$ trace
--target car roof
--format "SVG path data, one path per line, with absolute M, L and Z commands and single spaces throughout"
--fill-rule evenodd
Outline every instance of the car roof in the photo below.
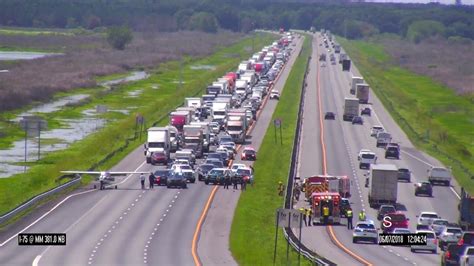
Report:
M 439 215 L 435 212 L 422 212 L 421 211 L 420 216 L 424 214 Z
M 247 147 L 244 148 L 244 150 L 256 150 L 252 147 L 247 146 Z
M 373 220 L 372 220 L 366 219 L 368 220 L 362 221 L 357 222 L 356 226 L 361 225 L 359 224 L 374 225 L 375 227 L 375 224 Z
M 430 233 L 435 234 L 435 232 L 431 230 L 416 230 L 417 235 L 419 233 Z
M 383 129 L 383 126 L 379 125 L 375 125 L 371 127 L 374 128 L 378 128 L 376 129 L 381 128 Z
M 224 171 L 228 170 L 228 168 L 214 168 L 211 170 L 215 170 Z

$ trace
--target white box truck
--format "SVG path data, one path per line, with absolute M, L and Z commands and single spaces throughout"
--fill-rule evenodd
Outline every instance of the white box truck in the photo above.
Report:
M 344 111 L 343 116 L 343 120 L 346 121 L 352 121 L 353 117 L 358 115 L 359 109 L 359 99 L 357 98 L 345 98 Z
M 374 207 L 379 206 L 382 204 L 390 204 L 394 205 L 397 201 L 398 187 L 398 169 L 395 165 L 391 164 L 377 164 L 372 166 L 370 180 L 370 186 L 368 198 L 370 207 Z
M 350 93 L 354 95 L 356 92 L 356 88 L 357 84 L 362 83 L 364 83 L 364 79 L 361 77 L 357 76 L 353 76 L 352 78 L 350 89 Z
M 194 98 L 185 98 L 185 106 L 188 107 L 198 108 L 202 106 L 203 104 L 203 102 L 201 98 L 197 98 L 192 97 Z
M 147 141 L 144 145 L 145 151 L 144 151 L 146 158 L 146 162 L 152 164 L 160 163 L 167 164 L 170 157 L 169 155 L 170 151 L 170 144 L 169 129 L 166 127 L 152 127 L 148 129 L 147 136 Z
M 362 83 L 360 83 L 356 85 L 356 96 L 359 100 L 359 103 L 366 104 L 368 103 L 369 99 L 369 94 L 370 88 L 368 84 Z
M 392 141 L 392 137 L 390 133 L 386 132 L 378 132 L 376 138 L 377 138 L 376 143 L 376 147 L 386 147 Z

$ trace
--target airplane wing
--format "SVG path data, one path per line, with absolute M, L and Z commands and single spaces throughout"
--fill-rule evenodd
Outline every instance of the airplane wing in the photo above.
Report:
M 88 174 L 95 175 L 99 175 L 103 172 L 97 171 L 61 171 L 61 173 L 72 174 Z
M 149 172 L 107 172 L 111 175 L 122 175 L 137 174 L 150 174 L 151 171 L 147 171 Z

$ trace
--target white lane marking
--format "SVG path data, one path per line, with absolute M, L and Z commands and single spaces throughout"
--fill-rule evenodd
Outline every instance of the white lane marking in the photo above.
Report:
M 32 266 L 38 266 L 38 264 L 41 258 L 41 255 L 37 255 L 39 256 L 36 256 L 32 264 Z
M 94 191 L 97 189 L 90 189 L 92 190 L 85 191 L 71 195 L 67 197 L 56 205 L 51 209 L 36 220 L 32 223 L 24 228 L 20 231 L 9 238 L 2 243 L 1 242 L 0 247 L 4 247 L 3 246 L 14 238 L 16 238 L 18 234 L 22 233 L 40 221 L 45 217 L 48 215 L 63 203 L 70 198 L 74 196 L 76 196 Z
M 1 242 L 0 247 L 4 247 L 3 246 L 14 238 L 16 238 L 18 234 L 22 233 L 38 222 L 40 221 L 65 202 L 72 197 L 73 197 L 91 192 L 96 190 L 98 189 L 93 189 L 89 190 L 70 195 L 63 200 L 57 204 L 51 209 L 36 220 L 34 222 L 27 226 L 16 234 L 6 240 L 2 243 Z M 147 162 L 145 161 L 133 171 L 135 172 L 140 168 Z M 131 177 L 133 175 L 129 175 L 129 176 L 119 183 L 117 185 L 124 183 L 127 179 Z

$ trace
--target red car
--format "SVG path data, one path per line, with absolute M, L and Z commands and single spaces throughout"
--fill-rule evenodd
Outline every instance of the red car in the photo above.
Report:
M 254 149 L 250 147 L 246 147 L 242 152 L 241 156 L 241 160 L 255 160 L 257 159 L 256 155 L 256 151 Z
M 397 211 L 398 212 L 389 213 L 385 214 L 381 222 L 381 228 L 385 234 L 393 231 L 394 228 L 408 228 L 408 223 L 409 219 L 406 217 L 404 213 Z
M 157 164 L 162 164 L 167 165 L 168 163 L 168 158 L 166 154 L 167 153 L 161 152 L 153 152 L 151 155 L 151 161 L 150 161 L 152 165 Z

